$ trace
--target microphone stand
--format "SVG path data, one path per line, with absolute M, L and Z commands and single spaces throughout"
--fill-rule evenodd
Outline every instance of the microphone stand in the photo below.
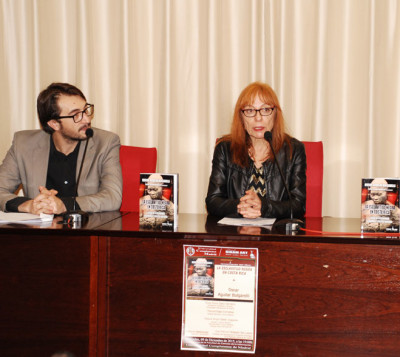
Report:
M 88 219 L 88 213 L 84 211 L 80 210 L 76 210 L 76 198 L 78 194 L 78 187 L 81 175 L 83 165 L 85 158 L 89 140 L 93 135 L 93 130 L 90 128 L 86 130 L 86 134 L 87 138 L 82 159 L 75 188 L 75 191 L 73 205 L 73 211 L 68 211 L 63 215 L 63 219 L 62 223 L 70 225 L 74 228 L 80 228 L 82 224 L 86 223 Z
M 284 186 L 289 198 L 290 210 L 290 218 L 282 219 L 275 222 L 273 226 L 279 230 L 284 226 L 286 234 L 291 234 L 289 235 L 295 234 L 299 231 L 300 227 L 304 226 L 304 222 L 302 220 L 294 218 L 293 217 L 292 197 L 286 181 L 283 174 L 282 170 L 276 156 L 272 143 L 272 133 L 269 131 L 265 131 L 264 136 L 265 140 L 270 144 L 270 147 L 280 174 L 282 180 L 284 184 Z

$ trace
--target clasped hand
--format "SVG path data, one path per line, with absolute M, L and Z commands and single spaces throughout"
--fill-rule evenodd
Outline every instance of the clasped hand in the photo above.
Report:
M 66 211 L 66 208 L 62 200 L 56 196 L 58 192 L 53 189 L 48 190 L 48 189 L 40 185 L 39 190 L 39 194 L 33 199 L 25 202 L 18 206 L 18 210 L 21 212 L 25 212 L 34 214 L 38 214 L 42 213 L 47 214 L 60 214 Z
M 261 208 L 262 204 L 260 199 L 258 195 L 252 190 L 247 190 L 244 196 L 240 198 L 240 202 L 237 207 L 237 211 L 245 218 L 256 218 L 261 216 Z

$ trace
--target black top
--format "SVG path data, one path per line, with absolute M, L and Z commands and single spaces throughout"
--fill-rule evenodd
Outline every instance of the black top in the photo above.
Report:
M 46 186 L 47 189 L 54 189 L 58 191 L 57 197 L 74 197 L 75 193 L 76 179 L 76 173 L 77 159 L 80 145 L 79 141 L 72 153 L 66 155 L 58 151 L 55 146 L 53 140 L 51 140 L 50 147 L 50 151 L 47 175 Z

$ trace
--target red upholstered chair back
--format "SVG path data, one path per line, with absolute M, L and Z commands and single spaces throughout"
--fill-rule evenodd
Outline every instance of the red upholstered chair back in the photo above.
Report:
M 123 211 L 128 211 L 139 212 L 139 189 L 140 173 L 154 173 L 156 169 L 157 159 L 157 152 L 156 148 L 147 148 L 121 145 L 120 150 L 120 159 L 123 181 L 123 189 L 122 204 L 120 210 Z
M 307 198 L 306 203 L 306 210 L 305 217 L 322 217 L 322 203 L 323 181 L 323 143 L 320 141 L 317 142 L 303 142 L 305 146 L 305 150 L 307 159 L 307 169 L 306 173 L 307 179 L 306 190 L 307 190 L 306 194 Z

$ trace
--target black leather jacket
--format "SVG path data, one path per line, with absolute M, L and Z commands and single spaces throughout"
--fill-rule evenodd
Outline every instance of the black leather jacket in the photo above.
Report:
M 230 142 L 225 141 L 218 144 L 215 148 L 212 163 L 212 168 L 206 200 L 207 209 L 209 214 L 220 216 L 234 216 L 241 217 L 237 212 L 237 207 L 240 197 L 242 197 L 247 189 L 254 165 L 250 159 L 250 167 L 243 168 L 231 162 Z M 292 201 L 293 217 L 300 218 L 304 216 L 306 199 L 306 158 L 304 144 L 294 138 L 290 138 L 293 152 L 290 160 L 288 145 L 285 143 L 276 155 L 291 193 Z M 279 173 L 277 165 L 269 160 L 263 163 L 266 186 L 266 196 L 261 198 L 262 204 L 261 213 L 262 217 L 289 218 L 291 214 L 289 198 Z

